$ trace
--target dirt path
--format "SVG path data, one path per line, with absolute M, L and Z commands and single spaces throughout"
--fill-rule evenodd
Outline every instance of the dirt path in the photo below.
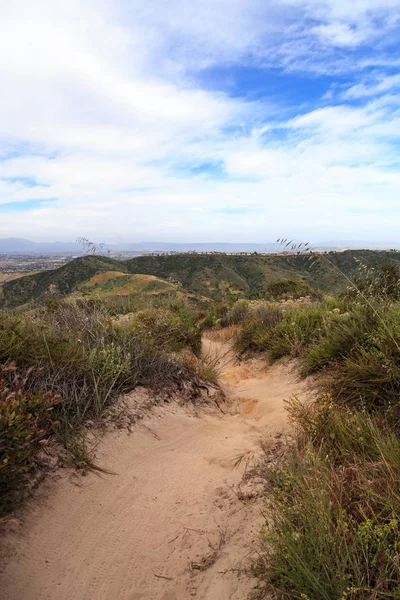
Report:
M 254 585 L 248 567 L 257 550 L 259 531 L 263 522 L 261 499 L 245 503 L 238 498 L 236 485 L 241 481 L 243 465 L 234 469 L 235 459 L 243 453 L 257 449 L 259 441 L 286 429 L 282 398 L 306 393 L 307 384 L 298 382 L 290 366 L 280 363 L 268 368 L 258 359 L 234 365 L 228 346 L 222 342 L 205 340 L 205 353 L 218 353 L 223 364 L 222 382 L 234 409 L 225 414 L 216 411 L 195 413 L 174 405 L 155 409 L 129 434 L 125 431 L 106 435 L 99 448 L 97 463 L 114 474 L 89 473 L 86 477 L 64 474 L 44 485 L 38 499 L 27 513 L 22 529 L 9 536 L 0 562 L 3 566 L 0 576 L 0 597 L 6 600 L 187 600 L 193 597 L 199 600 L 245 600 Z

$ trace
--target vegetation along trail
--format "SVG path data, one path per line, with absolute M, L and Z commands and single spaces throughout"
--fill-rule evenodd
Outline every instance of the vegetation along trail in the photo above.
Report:
M 221 365 L 221 380 L 228 398 L 225 409 L 187 409 L 174 404 L 154 408 L 129 434 L 126 430 L 108 433 L 103 439 L 97 451 L 97 463 L 108 472 L 91 472 L 85 476 L 64 473 L 44 484 L 32 507 L 28 509 L 21 529 L 6 538 L 6 557 L 0 577 L 0 589 L 7 600 L 159 600 L 186 600 L 191 597 L 210 600 L 245 600 L 254 584 L 249 566 L 256 555 L 260 529 L 263 523 L 262 500 L 255 497 L 256 484 L 241 483 L 245 462 L 237 458 L 257 450 L 261 441 L 272 440 L 287 429 L 283 400 L 294 393 L 303 398 L 308 389 L 307 381 L 298 382 L 291 363 L 280 362 L 268 368 L 260 358 L 237 363 L 230 351 L 229 341 L 207 337 L 204 341 L 204 352 L 210 356 L 218 355 Z

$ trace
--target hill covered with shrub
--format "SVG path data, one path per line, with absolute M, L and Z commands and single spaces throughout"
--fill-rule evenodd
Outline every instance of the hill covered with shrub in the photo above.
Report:
M 0 289 L 0 306 L 11 308 L 35 301 L 42 301 L 49 297 L 66 297 L 64 296 L 103 298 L 109 296 L 160 295 L 164 294 L 175 295 L 178 290 L 178 286 L 153 275 L 129 273 L 124 263 L 104 256 L 86 256 L 75 259 L 58 269 L 45 271 L 7 282 Z
M 0 303 L 8 307 L 18 306 L 34 300 L 42 299 L 48 293 L 54 292 L 61 296 L 66 296 L 75 291 L 79 285 L 88 280 L 95 275 L 104 272 L 115 271 L 117 272 L 126 271 L 126 267 L 120 262 L 105 256 L 86 256 L 77 258 L 57 269 L 44 271 L 31 275 L 7 282 L 0 289 Z
M 334 293 L 341 291 L 348 285 L 343 275 L 351 278 L 358 272 L 362 264 L 375 269 L 389 260 L 400 261 L 400 252 L 386 252 L 367 250 L 350 250 L 342 252 L 323 254 L 272 255 L 233 255 L 217 254 L 213 255 L 189 254 L 142 256 L 126 261 L 127 270 L 131 273 L 151 274 L 164 278 L 172 277 L 181 283 L 184 288 L 196 293 L 200 293 L 206 296 L 217 297 L 229 292 L 236 295 L 247 296 L 268 293 L 271 284 L 284 280 L 291 280 L 306 283 L 312 288 Z
M 187 254 L 141 256 L 125 261 L 119 261 L 103 256 L 89 256 L 78 258 L 58 269 L 42 272 L 5 283 L 2 287 L 0 301 L 4 307 L 14 307 L 35 300 L 41 300 L 51 293 L 66 296 L 78 291 L 122 294 L 126 292 L 135 293 L 135 286 L 141 292 L 145 280 L 131 279 L 131 275 L 152 276 L 160 281 L 146 284 L 159 292 L 172 292 L 175 286 L 194 294 L 217 299 L 229 296 L 238 297 L 274 297 L 276 292 L 282 285 L 292 287 L 291 291 L 307 294 L 313 289 L 334 293 L 342 292 L 350 284 L 346 278 L 352 279 L 364 269 L 377 268 L 389 260 L 400 262 L 400 252 L 387 252 L 367 250 L 350 250 L 342 252 L 323 254 L 265 255 Z M 115 277 L 107 274 L 106 281 L 93 283 L 94 276 L 116 272 Z

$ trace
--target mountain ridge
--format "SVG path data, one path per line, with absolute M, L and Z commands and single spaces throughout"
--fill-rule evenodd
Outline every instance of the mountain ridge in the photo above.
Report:
M 359 273 L 360 263 L 374 268 L 389 260 L 400 262 L 400 252 L 365 250 L 347 250 L 326 255 L 301 254 L 297 255 L 266 255 L 194 254 L 143 255 L 124 261 L 116 260 L 110 257 L 89 255 L 77 258 L 57 269 L 44 271 L 7 282 L 1 288 L 1 302 L 4 307 L 15 307 L 30 302 L 43 300 L 47 294 L 55 292 L 61 296 L 68 296 L 98 273 L 114 271 L 126 274 L 148 275 L 179 285 L 183 290 L 202 297 L 221 298 L 230 295 L 237 297 L 245 297 L 261 295 L 267 292 L 270 285 L 283 280 L 289 280 L 305 283 L 312 288 L 331 293 L 340 292 L 348 286 L 348 279 Z

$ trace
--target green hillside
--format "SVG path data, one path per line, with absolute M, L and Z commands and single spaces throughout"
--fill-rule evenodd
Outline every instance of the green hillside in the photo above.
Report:
M 44 271 L 31 275 L 7 282 L 2 287 L 2 297 L 0 297 L 3 306 L 12 307 L 21 305 L 33 300 L 42 299 L 47 293 L 54 292 L 62 296 L 66 296 L 75 291 L 78 286 L 89 279 L 96 274 L 107 271 L 127 271 L 124 264 L 108 257 L 98 256 L 84 256 L 76 259 L 57 269 Z
M 349 284 L 340 272 L 351 278 L 357 274 L 361 264 L 376 267 L 389 260 L 400 261 L 400 252 L 381 252 L 369 250 L 349 250 L 349 251 L 319 255 L 226 255 L 178 254 L 174 255 L 142 256 L 126 261 L 118 261 L 104 256 L 88 256 L 76 259 L 56 270 L 42 272 L 7 282 L 2 287 L 2 305 L 8 307 L 18 306 L 33 300 L 40 300 L 52 292 L 65 296 L 71 294 L 111 293 L 122 294 L 171 291 L 178 286 L 193 294 L 215 298 L 231 294 L 244 297 L 266 291 L 272 283 L 288 279 L 306 283 L 313 288 L 333 293 L 342 291 Z M 156 280 L 133 278 L 132 275 L 153 276 Z M 106 274 L 101 281 L 91 279 L 101 273 Z
M 250 295 L 262 291 L 266 291 L 271 283 L 284 279 L 291 279 L 308 283 L 311 287 L 330 292 L 339 292 L 348 285 L 340 270 L 351 278 L 358 272 L 360 263 L 375 267 L 388 260 L 400 261 L 400 252 L 380 252 L 368 250 L 358 250 L 322 255 L 300 255 L 290 256 L 268 255 L 202 255 L 184 254 L 164 256 L 141 256 L 125 262 L 129 272 L 156 275 L 163 278 L 171 278 L 182 284 L 185 289 L 208 296 L 217 296 L 227 291 L 242 295 Z

